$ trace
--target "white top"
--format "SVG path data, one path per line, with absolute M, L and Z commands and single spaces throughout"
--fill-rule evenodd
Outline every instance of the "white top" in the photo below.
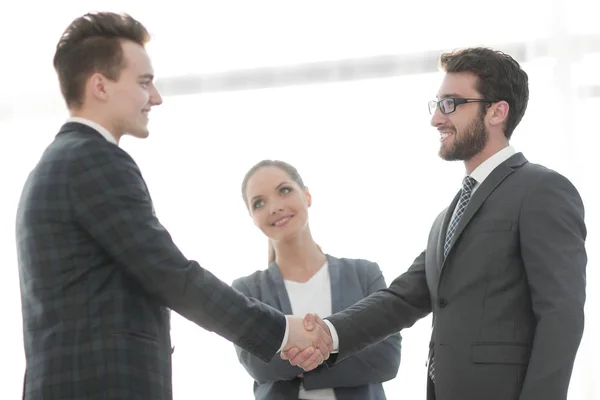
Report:
M 284 282 L 289 297 L 293 315 L 303 317 L 308 313 L 315 313 L 321 317 L 325 317 L 332 314 L 331 286 L 329 273 L 328 262 L 325 263 L 314 276 L 313 275 L 307 282 L 302 283 L 286 280 Z M 335 394 L 332 388 L 319 389 L 306 391 L 301 382 L 298 399 L 325 400 L 336 400 Z

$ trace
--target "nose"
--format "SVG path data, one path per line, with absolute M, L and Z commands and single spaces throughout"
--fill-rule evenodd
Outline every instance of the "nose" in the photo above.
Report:
M 270 215 L 274 215 L 278 213 L 279 212 L 283 211 L 283 207 L 279 202 L 273 201 L 270 203 L 269 210 Z
M 154 90 L 153 90 L 150 95 L 150 99 L 149 101 L 152 106 L 156 106 L 161 105 L 163 101 L 161 96 L 158 90 L 154 85 L 153 87 Z
M 436 127 L 437 127 L 443 124 L 445 120 L 446 116 L 442 114 L 438 107 L 436 107 L 430 121 L 431 126 Z

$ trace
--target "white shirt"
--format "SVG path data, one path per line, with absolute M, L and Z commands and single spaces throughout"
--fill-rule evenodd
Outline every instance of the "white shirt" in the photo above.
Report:
M 509 145 L 496 153 L 481 164 L 469 175 L 477 181 L 473 189 L 472 194 L 476 190 L 491 173 L 496 168 L 505 161 L 516 153 L 515 149 Z M 339 352 L 339 340 L 337 332 L 332 323 L 327 320 L 324 321 L 329 327 L 333 341 L 334 352 Z M 455 208 L 454 212 L 456 212 Z
M 302 283 L 286 280 L 284 282 L 289 297 L 293 315 L 303 317 L 308 313 L 315 313 L 322 317 L 331 315 L 332 311 L 331 288 L 328 262 L 326 262 L 307 282 Z M 319 389 L 306 391 L 301 382 L 298 399 L 325 400 L 336 400 L 335 394 L 332 388 Z
M 90 120 L 84 118 L 78 117 L 70 117 L 66 122 L 74 122 L 82 124 L 90 127 L 97 131 L 108 141 L 116 145 L 118 144 L 114 136 L 105 128 L 99 124 Z
M 470 175 L 473 178 L 477 181 L 472 191 L 473 194 L 481 184 L 491 173 L 495 169 L 504 162 L 516 153 L 515 149 L 509 145 L 496 153 L 486 160 L 475 169 Z

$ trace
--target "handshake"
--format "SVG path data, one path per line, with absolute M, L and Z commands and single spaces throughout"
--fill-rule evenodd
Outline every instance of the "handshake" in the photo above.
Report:
M 324 362 L 334 350 L 332 336 L 328 326 L 318 315 L 309 313 L 303 319 L 298 317 L 286 316 L 289 324 L 288 334 L 288 338 L 280 354 L 281 358 L 289 361 L 291 365 L 298 366 L 308 372 L 314 369 Z

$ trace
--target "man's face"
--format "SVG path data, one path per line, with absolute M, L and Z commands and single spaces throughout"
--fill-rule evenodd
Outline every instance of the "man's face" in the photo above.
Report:
M 149 135 L 148 126 L 148 115 L 152 107 L 162 103 L 162 99 L 153 82 L 154 74 L 150 59 L 144 47 L 131 41 L 123 41 L 122 46 L 125 66 L 121 71 L 117 81 L 109 81 L 106 88 L 109 98 L 107 103 L 111 119 L 111 132 L 119 137 L 126 133 L 135 137 L 144 138 Z
M 464 161 L 469 160 L 482 151 L 488 142 L 489 136 L 484 123 L 485 112 L 481 109 L 482 103 L 474 102 L 457 105 L 454 112 L 447 114 L 442 113 L 439 108 L 435 110 L 431 120 L 431 125 L 437 128 L 440 133 L 440 147 L 439 154 L 442 159 L 449 161 L 460 160 Z M 484 97 L 476 90 L 477 78 L 474 74 L 468 72 L 446 73 L 437 96 L 438 100 L 449 98 L 459 98 L 480 99 Z

